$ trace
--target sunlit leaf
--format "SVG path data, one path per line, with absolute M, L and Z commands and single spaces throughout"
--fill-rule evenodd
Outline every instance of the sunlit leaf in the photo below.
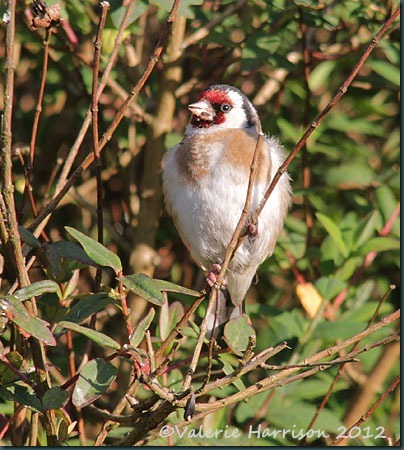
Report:
M 59 322 L 59 326 L 65 328 L 72 330 L 85 336 L 102 346 L 109 347 L 118 350 L 121 348 L 120 344 L 113 339 L 103 333 L 97 331 L 77 324 L 72 322 L 62 321 Z
M 200 292 L 190 289 L 184 287 L 168 281 L 164 280 L 157 279 L 153 279 L 154 284 L 162 291 L 173 292 L 179 293 L 196 297 L 198 297 L 201 295 Z
M 245 351 L 248 345 L 249 341 L 249 337 L 255 335 L 255 331 L 252 327 L 249 322 L 248 316 L 246 314 L 242 314 L 236 318 L 231 320 L 227 322 L 224 328 L 224 339 L 229 346 L 236 354 L 241 355 L 243 351 Z
M 165 299 L 159 289 L 151 278 L 146 275 L 142 273 L 135 274 L 129 275 L 120 279 L 127 289 L 135 293 L 141 297 L 149 302 L 159 306 L 163 305 L 165 303 Z
M 101 358 L 97 358 L 85 364 L 80 373 L 79 378 L 75 385 L 72 396 L 72 403 L 77 407 L 82 408 L 92 403 L 102 395 L 109 387 L 115 379 L 117 375 L 117 368 L 110 363 Z
M 13 295 L 14 298 L 20 301 L 24 301 L 34 297 L 36 297 L 44 293 L 55 292 L 59 289 L 58 284 L 53 281 L 49 280 L 42 280 L 44 281 L 39 281 L 32 284 L 16 291 Z
M 122 271 L 122 264 L 118 256 L 114 253 L 98 242 L 75 229 L 67 226 L 65 228 L 67 232 L 79 242 L 83 247 L 86 253 L 93 261 L 101 266 L 111 267 L 116 272 Z

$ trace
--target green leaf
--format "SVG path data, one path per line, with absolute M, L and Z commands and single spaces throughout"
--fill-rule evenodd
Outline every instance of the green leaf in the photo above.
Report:
M 359 324 L 355 322 L 350 322 L 346 320 L 345 321 L 333 322 L 325 322 L 318 324 L 312 335 L 313 339 L 319 338 L 320 339 L 326 339 L 332 341 L 340 339 L 346 339 L 352 336 L 363 330 L 364 326 L 363 324 Z
M 246 349 L 249 341 L 249 337 L 256 334 L 255 331 L 249 323 L 248 317 L 245 313 L 236 318 L 231 320 L 225 325 L 224 330 L 224 340 L 229 346 L 237 355 L 241 356 Z
M 341 280 L 332 276 L 328 277 L 322 276 L 315 282 L 315 286 L 324 300 L 331 300 L 337 295 L 345 288 L 346 284 Z
M 92 315 L 103 309 L 108 305 L 112 303 L 116 303 L 116 300 L 105 293 L 100 292 L 90 295 L 82 297 L 66 314 L 63 318 L 64 321 L 79 323 L 86 319 Z
M 22 334 L 26 337 L 32 336 L 48 345 L 55 346 L 56 344 L 56 340 L 48 327 L 48 323 L 36 317 L 31 316 L 20 300 L 17 300 L 14 296 L 10 296 L 1 300 L 1 308 L 10 321 L 22 329 Z
M 358 228 L 355 232 L 355 240 L 353 248 L 355 250 L 361 247 L 362 243 L 363 244 L 372 237 L 376 229 L 377 223 L 380 218 L 380 214 L 378 210 L 374 210 L 364 224 L 358 227 Z
M 319 89 L 323 90 L 325 85 L 326 86 L 329 84 L 330 76 L 334 70 L 337 63 L 331 60 L 329 61 L 325 61 L 316 66 L 311 72 L 309 78 L 309 85 L 311 91 L 315 91 Z
M 45 280 L 43 281 L 39 281 L 32 284 L 28 286 L 18 290 L 11 296 L 20 301 L 24 301 L 34 297 L 36 297 L 44 293 L 57 292 L 59 288 L 58 284 L 53 281 L 49 280 Z
M 348 164 L 341 164 L 337 167 L 332 167 L 325 170 L 325 178 L 329 186 L 334 186 L 340 189 L 348 190 L 364 188 L 370 185 L 374 180 L 374 173 L 370 167 L 364 164 L 363 164 L 353 162 Z
M 155 315 L 155 311 L 154 308 L 151 308 L 147 315 L 139 322 L 136 328 L 133 333 L 130 337 L 130 345 L 134 347 L 138 347 L 139 346 L 141 342 Z
M 120 6 L 116 8 L 112 5 L 111 12 L 111 18 L 113 24 L 118 30 L 126 13 L 127 6 Z M 147 5 L 140 1 L 141 2 L 137 1 L 135 6 L 128 20 L 128 27 L 140 17 L 144 12 L 147 8 Z
M 67 241 L 61 240 L 63 241 L 59 241 L 47 244 L 46 245 L 55 249 L 60 257 L 74 260 L 83 263 L 83 264 L 97 266 L 92 259 L 90 259 L 84 251 L 82 247 L 73 242 Z
M 160 337 L 164 340 L 182 317 L 183 317 L 184 313 L 184 308 L 180 302 L 177 301 L 168 306 L 166 303 L 162 306 L 160 313 L 159 321 L 159 325 Z
M 84 335 L 93 341 L 104 347 L 108 347 L 117 350 L 121 348 L 120 344 L 113 339 L 106 335 L 102 333 L 92 329 L 85 327 L 79 325 L 75 323 L 64 321 L 59 322 L 59 326 L 70 329 Z
M 373 251 L 378 252 L 388 251 L 393 250 L 400 250 L 400 242 L 397 238 L 383 237 L 374 237 L 366 242 L 360 249 L 361 253 L 364 255 Z
M 397 66 L 386 61 L 378 60 L 370 60 L 365 64 L 369 67 L 376 73 L 395 85 L 400 87 L 400 70 Z
M 42 406 L 43 410 L 58 409 L 64 407 L 67 402 L 69 397 L 69 393 L 62 389 L 58 386 L 49 389 L 44 395 L 41 400 L 42 402 Z
M 10 401 L 14 401 L 23 405 L 29 408 L 31 408 L 39 412 L 42 412 L 42 405 L 40 400 L 37 395 L 33 392 L 32 388 L 27 386 L 26 385 L 22 386 L 18 384 L 14 384 L 6 389 L 4 388 L 0 388 L 0 398 Z
M 0 360 L 0 385 L 5 386 L 14 381 L 19 379 L 15 373 Z M 23 362 L 23 358 L 17 351 L 13 351 L 6 354 L 5 356 L 12 366 L 18 370 L 21 368 Z
M 381 212 L 383 216 L 384 222 L 387 222 L 391 216 L 398 202 L 393 192 L 390 187 L 386 185 L 382 185 L 376 189 L 376 195 L 377 203 Z
M 280 314 L 272 319 L 269 324 L 270 328 L 273 330 L 275 335 L 278 342 L 286 340 L 291 338 L 300 337 L 304 332 L 308 324 L 308 320 L 303 316 L 303 312 L 299 309 L 295 309 L 291 311 L 286 311 Z
M 75 229 L 67 226 L 65 226 L 66 231 L 82 245 L 86 253 L 93 261 L 101 266 L 111 267 L 116 272 L 122 271 L 122 264 L 118 256 L 98 242 Z
M 23 226 L 19 225 L 18 227 L 20 235 L 22 241 L 31 247 L 37 249 L 41 247 L 41 242 L 37 239 L 35 235 L 25 228 Z
M 317 218 L 321 223 L 329 234 L 341 253 L 345 258 L 348 257 L 349 253 L 347 248 L 342 238 L 341 231 L 335 222 L 330 218 L 324 214 L 317 212 L 316 215 Z
M 146 275 L 142 273 L 136 273 L 119 279 L 125 286 L 129 290 L 135 293 L 147 301 L 161 307 L 165 303 L 165 299 L 161 292 L 152 279 Z
M 158 287 L 158 289 L 162 291 L 173 292 L 179 293 L 196 297 L 200 297 L 201 293 L 197 291 L 190 289 L 184 287 L 168 281 L 157 279 L 153 279 L 154 284 Z
M 72 403 L 77 407 L 82 408 L 92 403 L 101 396 L 105 392 L 115 379 L 117 375 L 117 368 L 110 363 L 101 358 L 97 358 L 86 363 L 80 373 L 79 378 L 75 385 L 72 396 Z

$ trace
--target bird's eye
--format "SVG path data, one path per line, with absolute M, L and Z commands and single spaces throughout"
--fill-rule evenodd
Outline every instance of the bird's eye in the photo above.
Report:
M 231 110 L 232 108 L 230 104 L 226 103 L 225 103 L 221 105 L 220 108 L 222 112 L 227 112 Z

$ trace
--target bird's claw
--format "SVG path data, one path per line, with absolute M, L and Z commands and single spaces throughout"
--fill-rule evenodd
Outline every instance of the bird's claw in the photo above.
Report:
M 258 235 L 258 225 L 251 222 L 252 223 L 248 223 L 247 227 L 248 233 L 250 236 L 255 237 Z
M 209 272 L 206 278 L 207 283 L 211 288 L 214 287 L 218 279 L 218 277 L 221 271 L 221 265 L 217 263 L 216 263 L 212 265 L 212 269 Z M 223 281 L 222 285 L 225 286 L 225 282 Z

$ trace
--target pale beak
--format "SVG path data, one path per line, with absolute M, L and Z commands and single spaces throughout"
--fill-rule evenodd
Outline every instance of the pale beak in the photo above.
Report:
M 207 121 L 213 121 L 215 117 L 216 113 L 208 101 L 204 100 L 202 100 L 195 103 L 188 105 L 188 109 L 192 112 L 191 113 L 202 120 Z

